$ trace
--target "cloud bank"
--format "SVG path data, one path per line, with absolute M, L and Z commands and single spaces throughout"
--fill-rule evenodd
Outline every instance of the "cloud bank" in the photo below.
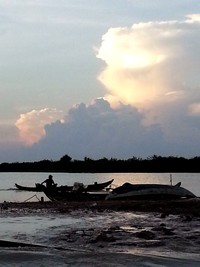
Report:
M 98 77 L 99 81 L 103 84 L 107 94 L 102 98 L 97 99 L 88 105 L 81 103 L 69 109 L 67 114 L 61 123 L 61 116 L 57 112 L 46 109 L 42 111 L 34 111 L 22 115 L 16 124 L 19 130 L 20 135 L 25 144 L 31 146 L 26 152 L 28 156 L 38 155 L 42 158 L 58 158 L 67 153 L 74 158 L 93 157 L 91 158 L 107 157 L 128 158 L 133 156 L 146 157 L 154 154 L 161 155 L 170 155 L 192 157 L 200 154 L 200 78 L 199 74 L 200 66 L 200 14 L 188 15 L 184 21 L 160 21 L 135 24 L 131 27 L 110 28 L 102 38 L 102 42 L 96 56 L 105 63 L 105 67 Z
M 93 158 L 110 157 L 124 158 L 131 157 L 136 154 L 139 155 L 148 155 L 153 153 L 156 146 L 158 152 L 161 153 L 164 148 L 162 140 L 162 133 L 159 126 L 154 124 L 153 126 L 145 126 L 141 124 L 143 115 L 137 111 L 137 109 L 129 105 L 122 105 L 116 109 L 112 109 L 108 101 L 104 100 L 103 98 L 99 98 L 88 105 L 82 103 L 71 108 L 69 111 L 64 123 L 58 122 L 45 126 L 46 135 L 44 139 L 34 145 L 32 149 L 39 149 L 42 151 L 48 151 L 48 154 L 59 158 L 59 156 L 67 153 L 71 156 L 76 159 L 84 158 L 85 156 Z

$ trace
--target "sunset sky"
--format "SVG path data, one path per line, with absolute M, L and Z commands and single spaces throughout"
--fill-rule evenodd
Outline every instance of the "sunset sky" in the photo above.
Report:
M 56 1 L 50 0 L 0 0 L 0 145 L 0 162 L 8 162 L 35 161 L 45 159 L 57 160 L 67 153 L 74 159 L 81 159 L 88 157 L 96 159 L 101 157 L 124 159 L 135 157 L 145 158 L 153 155 L 193 157 L 200 156 L 200 0 L 176 0 L 172 2 L 163 0 L 100 0 L 60 0 Z

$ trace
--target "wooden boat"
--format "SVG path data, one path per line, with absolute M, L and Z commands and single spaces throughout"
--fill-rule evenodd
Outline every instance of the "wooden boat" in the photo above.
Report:
M 75 201 L 87 201 L 91 200 L 96 201 L 101 200 L 105 200 L 109 193 L 109 191 L 103 190 L 89 192 L 83 188 L 78 188 L 80 189 L 68 191 L 63 188 L 54 187 L 50 188 L 45 187 L 44 185 L 38 184 L 38 188 L 39 187 L 41 191 L 43 191 L 46 196 L 52 201 L 60 201 L 64 202 Z
M 91 192 L 93 191 L 97 191 L 102 190 L 110 186 L 114 180 L 115 179 L 112 179 L 108 181 L 103 183 L 99 183 L 95 182 L 94 184 L 90 184 L 86 186 L 86 190 Z
M 97 191 L 102 190 L 111 185 L 114 179 L 108 181 L 103 183 L 99 183 L 95 182 L 94 184 L 91 184 L 84 186 L 85 190 L 92 192 L 93 191 Z M 16 183 L 15 184 L 16 188 L 19 190 L 29 191 L 36 192 L 42 192 L 42 188 L 39 186 L 38 185 L 40 184 L 36 184 L 35 187 L 29 187 L 20 185 Z M 58 191 L 59 190 L 68 191 L 72 191 L 74 186 L 75 185 L 71 186 L 65 185 L 63 186 L 57 186 Z
M 196 197 L 193 193 L 186 189 L 182 187 L 180 182 L 175 185 L 150 184 L 134 184 L 126 183 L 121 186 L 114 189 L 112 191 L 106 198 L 107 199 L 117 200 L 122 199 L 120 200 L 139 199 L 169 199 L 188 198 L 192 198 Z
M 36 184 L 35 187 L 32 187 L 22 186 L 16 183 L 15 184 L 16 188 L 19 190 L 25 191 L 38 192 L 42 192 L 42 191 L 41 187 L 37 186 L 41 184 Z M 64 188 L 66 190 L 70 190 L 68 191 L 72 190 L 73 186 L 69 186 L 65 185 L 66 186 L 58 186 L 58 188 Z
M 27 191 L 38 192 L 42 192 L 42 190 L 36 186 L 34 187 L 32 187 L 22 186 L 16 183 L 15 184 L 16 188 L 19 190 Z

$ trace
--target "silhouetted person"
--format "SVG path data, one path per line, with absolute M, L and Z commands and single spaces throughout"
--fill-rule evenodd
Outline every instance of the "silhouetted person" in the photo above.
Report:
M 50 189 L 51 189 L 57 185 L 57 183 L 56 185 L 53 179 L 53 176 L 52 175 L 48 175 L 50 176 L 40 184 L 44 184 L 45 183 L 47 188 Z

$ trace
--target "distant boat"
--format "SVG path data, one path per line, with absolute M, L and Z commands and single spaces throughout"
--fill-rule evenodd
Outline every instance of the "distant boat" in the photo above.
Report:
M 113 199 L 120 200 L 124 200 L 145 199 L 169 199 L 188 198 L 192 198 L 196 197 L 193 193 L 186 189 L 182 187 L 180 182 L 175 185 L 152 184 L 134 184 L 126 183 L 121 186 L 114 189 L 110 193 L 106 198 L 108 200 L 115 200 Z
M 94 182 L 93 184 L 85 185 L 84 186 L 85 190 L 88 191 L 92 192 L 93 191 L 97 191 L 102 190 L 111 185 L 114 180 L 115 179 L 113 179 L 106 182 L 100 183 Z M 15 185 L 18 190 L 29 191 L 36 192 L 40 192 L 44 191 L 42 190 L 43 188 L 39 186 L 41 184 L 37 184 L 33 187 L 29 187 L 20 185 L 16 183 Z M 57 186 L 56 188 L 59 192 L 59 190 L 66 191 L 72 191 L 74 187 L 74 185 L 72 186 L 65 185 L 63 186 Z

